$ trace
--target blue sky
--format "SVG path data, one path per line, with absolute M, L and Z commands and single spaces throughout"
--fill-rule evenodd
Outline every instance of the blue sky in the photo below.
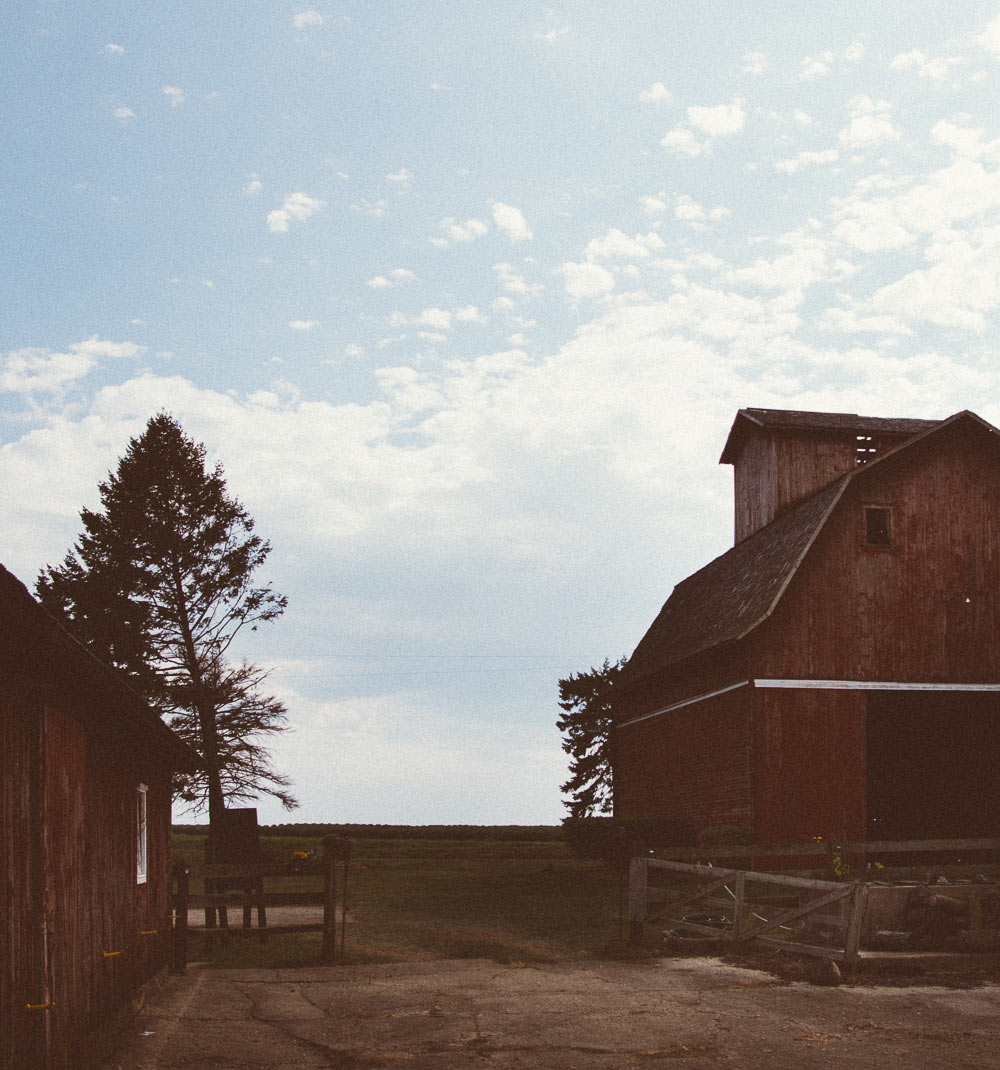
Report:
M 631 651 L 675 583 L 731 544 L 731 473 L 716 463 L 734 414 L 747 405 L 939 418 L 966 407 L 1000 423 L 996 353 L 1000 281 L 1000 2 L 754 2 L 476 3 L 102 2 L 12 1 L 0 12 L 3 252 L 0 261 L 0 476 L 6 500 L 0 559 L 27 583 L 68 549 L 103 477 L 153 413 L 166 408 L 218 461 L 274 549 L 265 574 L 291 601 L 284 619 L 248 640 L 242 652 L 268 667 L 296 727 L 276 747 L 277 764 L 294 778 L 304 820 L 495 823 L 559 821 L 565 766 L 555 726 L 558 678 Z M 262 802 L 262 821 L 285 819 Z

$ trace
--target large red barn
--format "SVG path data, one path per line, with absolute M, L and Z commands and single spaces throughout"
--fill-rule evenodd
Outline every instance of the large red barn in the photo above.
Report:
M 68 635 L 14 577 L 0 565 L 0 935 L 0 1065 L 7 1068 L 83 1066 L 90 1037 L 113 1020 L 143 984 L 167 965 L 170 946 L 170 836 L 172 771 L 191 768 L 198 758 L 117 675 Z
M 661 815 L 685 821 L 696 833 L 720 824 L 743 827 L 757 843 L 805 842 L 816 836 L 854 839 L 997 835 L 1000 821 L 1000 431 L 967 410 L 942 421 L 875 418 L 844 414 L 742 409 L 736 418 L 720 461 L 735 466 L 735 543 L 732 549 L 677 585 L 623 670 L 617 689 L 614 738 L 615 816 Z

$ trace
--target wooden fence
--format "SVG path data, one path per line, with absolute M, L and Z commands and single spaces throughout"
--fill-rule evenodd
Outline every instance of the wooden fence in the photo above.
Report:
M 859 957 L 870 887 L 867 881 L 822 880 L 779 872 L 737 868 L 740 860 L 776 860 L 814 866 L 823 859 L 828 867 L 834 850 L 838 864 L 855 872 L 866 872 L 868 862 L 880 857 L 892 859 L 947 855 L 949 859 L 975 858 L 995 862 L 1000 852 L 1000 838 L 920 841 L 885 841 L 832 845 L 824 843 L 671 849 L 631 858 L 629 878 L 629 922 L 631 943 L 639 945 L 648 922 L 665 922 L 681 934 L 700 935 L 731 943 L 755 942 L 806 955 L 820 956 L 853 966 Z M 804 926 L 813 939 L 795 939 L 796 931 Z
M 328 840 L 322 863 L 323 890 L 312 893 L 300 893 L 295 896 L 296 904 L 323 905 L 322 921 L 269 926 L 267 919 L 267 906 L 289 901 L 282 893 L 266 893 L 264 887 L 264 878 L 290 878 L 304 875 L 285 866 L 175 863 L 174 869 L 172 970 L 177 973 L 185 971 L 188 954 L 188 912 L 195 907 L 204 907 L 206 922 L 204 931 L 210 940 L 217 936 L 225 943 L 235 933 L 245 936 L 255 935 L 263 941 L 271 934 L 292 932 L 323 931 L 321 960 L 333 963 L 344 951 L 350 859 L 350 840 Z M 242 912 L 242 927 L 234 928 L 229 925 L 229 911 L 232 907 Z M 194 897 L 191 892 L 191 879 L 202 879 L 204 892 Z M 253 926 L 254 911 L 257 915 L 257 926 Z M 338 881 L 338 871 L 342 871 L 342 879 Z

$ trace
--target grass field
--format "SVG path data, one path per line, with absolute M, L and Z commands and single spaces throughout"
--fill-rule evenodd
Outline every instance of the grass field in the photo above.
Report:
M 468 839 L 388 838 L 380 834 L 379 838 L 352 837 L 348 892 L 349 923 L 346 928 L 345 963 L 412 961 L 443 958 L 490 958 L 503 963 L 548 961 L 622 953 L 623 882 L 598 863 L 578 859 L 558 840 Z M 203 936 L 192 934 L 191 959 L 204 959 L 221 966 L 284 966 L 314 964 L 320 960 L 321 933 L 276 934 L 263 943 L 254 938 L 234 937 L 226 947 L 205 948 Z M 316 839 L 261 836 L 265 858 L 284 858 L 291 849 L 315 847 Z M 198 832 L 174 832 L 174 857 L 195 861 L 203 857 L 204 836 Z M 321 889 L 321 878 L 303 876 L 267 879 L 268 891 Z

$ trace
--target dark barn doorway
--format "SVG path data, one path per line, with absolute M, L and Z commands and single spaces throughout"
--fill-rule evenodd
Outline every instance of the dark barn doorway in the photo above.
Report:
M 1000 836 L 1000 695 L 992 692 L 896 691 L 870 691 L 867 698 L 868 840 L 893 840 Z

